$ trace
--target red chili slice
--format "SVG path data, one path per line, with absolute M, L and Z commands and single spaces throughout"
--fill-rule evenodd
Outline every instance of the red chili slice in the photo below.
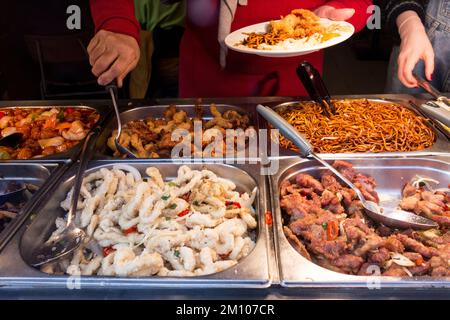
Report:
M 123 230 L 123 233 L 126 235 L 128 235 L 132 233 L 136 233 L 137 231 L 137 226 L 133 226 L 127 229 Z
M 267 211 L 265 214 L 265 223 L 268 225 L 272 225 L 273 223 L 273 217 L 271 211 Z
M 239 202 L 233 201 L 226 201 L 226 206 L 230 206 L 233 205 L 240 209 L 241 208 L 241 204 Z
M 69 108 L 71 107 L 68 108 L 65 110 L 67 114 L 71 114 L 74 113 L 75 109 L 74 111 L 74 108 Z
M 108 247 L 104 247 L 102 251 L 103 251 L 103 256 L 105 257 L 109 255 L 110 254 L 116 250 L 111 246 Z
M 339 226 L 337 222 L 338 221 L 333 220 L 328 222 L 326 232 L 327 230 L 327 239 L 330 241 L 337 239 L 339 235 Z
M 182 217 L 188 214 L 190 211 L 189 209 L 186 209 L 184 210 L 179 213 L 178 214 L 179 217 Z

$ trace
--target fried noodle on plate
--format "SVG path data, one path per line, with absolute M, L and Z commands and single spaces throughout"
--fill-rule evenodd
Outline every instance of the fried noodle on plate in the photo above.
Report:
M 322 23 L 319 17 L 309 10 L 301 9 L 294 9 L 291 13 L 277 21 L 271 21 L 268 27 L 268 31 L 265 33 L 252 32 L 247 34 L 247 38 L 243 40 L 242 44 L 250 48 L 257 49 L 273 49 L 277 48 L 286 49 L 303 45 L 316 45 L 336 37 L 340 37 L 340 32 L 347 32 L 346 27 L 340 25 L 336 23 L 328 24 Z

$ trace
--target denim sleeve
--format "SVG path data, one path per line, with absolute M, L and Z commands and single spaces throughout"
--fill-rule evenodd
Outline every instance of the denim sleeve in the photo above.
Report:
M 383 24 L 384 28 L 388 30 L 393 35 L 398 38 L 398 32 L 396 22 L 398 16 L 402 13 L 406 11 L 411 10 L 416 12 L 423 22 L 425 22 L 425 18 L 426 6 L 428 2 L 427 0 L 377 0 L 379 1 L 374 1 L 376 5 L 380 6 L 382 12 Z

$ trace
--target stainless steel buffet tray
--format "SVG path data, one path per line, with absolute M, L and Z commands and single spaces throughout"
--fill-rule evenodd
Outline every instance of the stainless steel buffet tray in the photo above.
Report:
M 140 120 L 144 120 L 145 118 L 152 117 L 156 119 L 160 118 L 164 118 L 163 112 L 171 105 L 168 104 L 164 104 L 160 105 L 142 106 L 121 112 L 120 117 L 123 125 L 131 121 Z M 107 124 L 97 140 L 97 150 L 99 154 L 97 157 L 98 159 L 113 158 L 112 152 L 107 146 L 107 141 L 113 132 L 117 127 L 115 118 L 112 118 Z M 257 131 L 259 127 L 258 118 L 256 112 L 255 104 L 241 105 L 240 106 L 227 104 L 217 103 L 216 106 L 219 112 L 222 113 L 228 110 L 234 110 L 242 114 L 247 114 L 250 119 L 250 125 L 256 129 Z M 192 118 L 196 116 L 195 111 L 195 104 L 175 104 L 178 110 L 182 110 L 186 112 L 188 117 Z M 200 104 L 204 111 L 203 119 L 208 120 L 213 118 L 209 108 L 211 104 Z M 159 158 L 155 159 L 148 159 L 151 160 L 155 160 L 166 159 L 168 158 Z
M 32 102 L 27 102 L 1 101 L 0 106 L 1 109 L 40 108 L 62 108 L 87 109 L 95 111 L 99 114 L 99 119 L 97 123 L 98 125 L 102 125 L 108 117 L 111 111 L 109 107 L 104 104 L 82 105 L 69 101 L 62 102 L 56 101 L 54 105 L 50 101 Z M 74 160 L 80 151 L 82 145 L 82 141 L 66 151 L 48 156 L 24 160 L 15 159 L 13 160 L 1 160 L 1 162 L 18 161 L 26 163 L 41 162 L 65 162 Z
M 0 162 L 0 179 L 3 181 L 8 181 L 21 182 L 39 187 L 39 189 L 32 194 L 25 193 L 22 200 L 26 203 L 25 204 L 16 217 L 10 221 L 6 227 L 2 230 L 0 230 L 0 252 L 12 235 L 23 222 L 26 219 L 29 212 L 36 204 L 40 197 L 55 180 L 58 176 L 58 172 L 61 171 L 62 165 L 55 163 L 38 163 L 10 162 L 4 163 Z
M 337 158 L 342 157 L 359 157 L 363 156 L 380 157 L 416 156 L 430 155 L 449 154 L 450 152 L 450 141 L 442 131 L 442 127 L 436 125 L 424 114 L 417 108 L 413 105 L 420 105 L 423 100 L 409 95 L 401 94 L 381 94 L 379 95 L 358 95 L 338 96 L 334 96 L 333 99 L 369 99 L 377 102 L 396 103 L 404 106 L 427 119 L 428 124 L 434 131 L 436 133 L 437 139 L 432 147 L 421 151 L 407 152 L 393 152 L 371 153 L 347 153 L 321 154 L 327 156 L 332 156 Z M 280 147 L 279 148 L 279 157 L 284 158 L 298 155 L 296 152 Z M 297 101 L 285 102 L 280 104 L 272 103 L 266 104 L 276 110 L 302 101 L 298 100 Z M 267 128 L 267 124 L 264 120 L 260 119 L 261 126 Z M 275 158 L 272 153 L 272 158 Z
M 351 287 L 382 288 L 412 287 L 417 288 L 450 288 L 450 278 L 438 278 L 426 277 L 404 278 L 377 276 L 361 276 L 347 275 L 328 270 L 308 260 L 299 254 L 290 244 L 283 233 L 282 216 L 279 198 L 279 187 L 282 181 L 289 179 L 299 173 L 307 173 L 317 177 L 320 170 L 326 170 L 316 162 L 298 158 L 280 159 L 280 169 L 277 174 L 272 176 L 270 180 L 275 228 L 275 246 L 277 253 L 281 285 L 287 287 L 332 287 L 347 288 Z M 349 161 L 357 171 L 373 176 L 377 183 L 377 191 L 381 199 L 400 198 L 403 185 L 417 174 L 429 177 L 440 181 L 445 188 L 450 181 L 450 156 L 442 157 L 396 158 L 346 158 L 324 157 L 331 162 L 336 159 Z
M 246 257 L 240 260 L 234 267 L 212 275 L 188 278 L 146 277 L 131 278 L 96 276 L 82 276 L 79 283 L 81 288 L 109 288 L 118 287 L 122 289 L 133 288 L 180 288 L 229 288 L 233 287 L 254 288 L 270 287 L 271 281 L 269 262 L 269 228 L 265 223 L 264 214 L 267 209 L 266 195 L 268 194 L 264 177 L 260 175 L 260 165 L 243 165 L 231 166 L 222 164 L 204 163 L 187 165 L 193 168 L 207 168 L 222 176 L 230 179 L 236 183 L 238 190 L 243 191 L 251 191 L 256 185 L 258 189 L 255 205 L 258 216 L 258 225 L 256 245 L 252 252 Z M 64 213 L 59 204 L 65 197 L 73 183 L 75 167 L 73 167 L 62 177 L 59 183 L 41 199 L 41 205 L 34 209 L 35 215 L 30 217 L 9 243 L 0 256 L 0 287 L 66 288 L 68 282 L 72 278 L 64 275 L 49 275 L 27 265 L 20 254 L 25 255 L 38 245 L 47 239 L 50 234 L 55 228 L 54 223 L 56 218 Z M 168 162 L 157 162 L 141 161 L 120 161 L 121 164 L 129 164 L 137 168 L 143 173 L 148 166 L 156 166 L 166 178 L 174 177 L 180 164 Z M 91 161 L 87 173 L 103 168 L 113 167 L 119 161 Z

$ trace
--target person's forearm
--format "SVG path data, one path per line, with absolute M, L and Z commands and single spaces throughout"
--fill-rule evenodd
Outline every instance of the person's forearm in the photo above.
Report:
M 134 0 L 90 0 L 91 13 L 95 27 L 95 31 L 104 30 L 128 35 L 134 37 L 139 43 L 139 38 L 140 26 L 135 16 L 134 5 Z
M 351 8 L 355 9 L 355 14 L 347 21 L 354 26 L 357 32 L 364 28 L 367 22 L 367 20 L 370 14 L 367 11 L 368 7 L 373 4 L 373 0 L 334 0 L 332 1 L 328 1 L 326 4 L 334 7 L 338 9 L 345 8 Z
M 415 12 L 420 19 L 424 22 L 425 17 L 425 13 L 426 1 L 422 0 L 385 0 L 380 2 L 380 6 L 385 18 L 385 24 L 386 28 L 395 34 L 397 33 L 398 27 L 397 20 L 399 16 L 408 11 Z
M 398 16 L 396 20 L 396 24 L 398 32 L 401 38 L 405 37 L 407 31 L 408 31 L 412 28 L 418 31 L 419 31 L 419 29 L 423 30 L 424 29 L 424 25 L 422 23 L 421 19 L 418 14 L 414 11 L 410 10 L 404 12 L 399 15 Z

